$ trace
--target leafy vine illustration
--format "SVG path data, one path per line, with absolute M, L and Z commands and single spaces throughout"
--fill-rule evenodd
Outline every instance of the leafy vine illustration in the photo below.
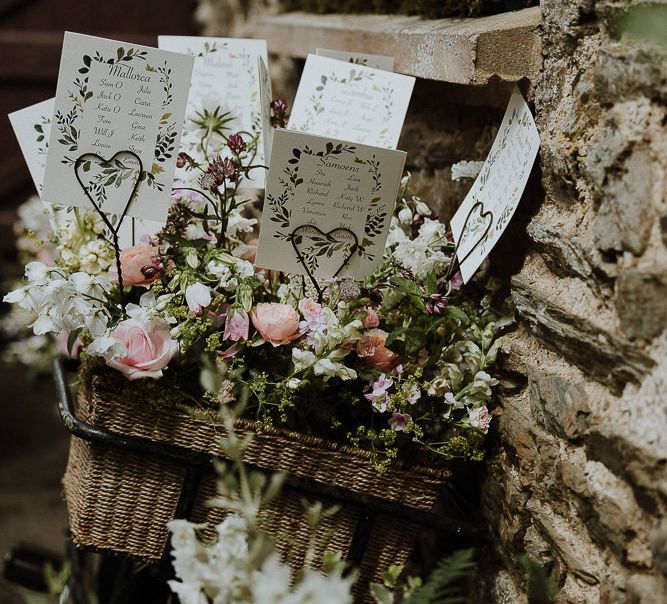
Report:
M 94 95 L 89 86 L 89 76 L 92 62 L 102 63 L 107 65 L 128 64 L 134 61 L 143 61 L 145 71 L 159 74 L 163 92 L 162 109 L 167 110 L 174 101 L 173 93 L 172 70 L 166 60 L 162 66 L 154 67 L 148 64 L 148 51 L 133 48 L 117 47 L 115 56 L 106 59 L 98 50 L 94 55 L 84 55 L 77 75 L 73 81 L 73 89 L 68 91 L 68 97 L 72 103 L 71 109 L 66 112 L 57 111 L 54 116 L 54 122 L 58 130 L 58 143 L 67 147 L 68 152 L 79 151 L 80 130 L 78 122 L 83 113 L 85 105 Z M 154 160 L 150 168 L 139 173 L 139 181 L 159 191 L 164 191 L 165 184 L 156 177 L 165 170 L 161 165 L 174 155 L 177 136 L 175 120 L 171 120 L 172 112 L 165 110 L 160 119 L 154 153 Z M 97 164 L 102 170 L 91 180 L 90 191 L 97 203 L 101 204 L 108 199 L 108 188 L 113 187 L 118 188 L 135 171 L 118 159 Z M 74 166 L 77 158 L 65 156 L 62 161 L 63 164 Z M 82 164 L 83 171 L 87 172 L 92 167 L 89 160 Z
M 303 243 L 303 234 L 295 235 L 291 222 L 292 216 L 290 206 L 295 196 L 298 187 L 304 182 L 299 173 L 300 162 L 303 156 L 311 156 L 332 159 L 337 159 L 344 154 L 353 154 L 357 150 L 356 146 L 346 143 L 335 143 L 328 141 L 323 150 L 316 151 L 307 145 L 302 148 L 292 148 L 292 154 L 278 179 L 282 189 L 280 196 L 268 195 L 266 201 L 270 210 L 270 220 L 280 227 L 272 236 L 282 241 L 298 244 Z M 369 204 L 363 239 L 357 244 L 356 255 L 372 261 L 376 256 L 368 250 L 374 241 L 384 230 L 389 214 L 380 204 L 382 196 L 374 194 Z M 330 233 L 319 236 L 309 237 L 310 241 L 302 253 L 304 261 L 311 272 L 317 269 L 320 257 L 330 257 L 346 247 L 345 253 L 351 250 L 351 243 L 333 237 Z M 380 162 L 374 153 L 370 158 L 364 159 L 355 156 L 354 163 L 367 167 L 372 181 L 371 194 L 379 193 L 382 187 Z
M 303 123 L 295 128 L 296 130 L 308 132 L 310 129 L 315 118 L 326 110 L 323 104 L 325 93 L 328 83 L 333 82 L 346 86 L 356 82 L 367 80 L 373 81 L 375 73 L 370 73 L 364 70 L 360 70 L 352 68 L 347 76 L 341 78 L 335 72 L 328 75 L 322 75 L 320 79 L 320 83 L 315 89 L 316 93 L 311 96 L 310 101 L 310 107 L 305 110 L 306 117 Z

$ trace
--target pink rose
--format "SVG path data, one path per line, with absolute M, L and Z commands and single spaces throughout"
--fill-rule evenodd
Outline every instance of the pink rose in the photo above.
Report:
M 378 327 L 379 323 L 379 318 L 377 314 L 373 309 L 367 308 L 366 311 L 366 317 L 364 317 L 362 321 L 364 326 L 368 328 L 373 328 Z
M 305 298 L 299 301 L 298 306 L 304 317 L 307 321 L 319 316 L 322 312 L 322 306 L 310 298 Z
M 123 284 L 128 285 L 148 285 L 164 275 L 164 268 L 160 260 L 158 248 L 150 245 L 137 245 L 121 251 L 120 258 Z
M 399 358 L 397 354 L 385 347 L 385 343 L 388 336 L 387 332 L 380 329 L 372 329 L 365 333 L 362 339 L 357 346 L 357 350 L 370 351 L 370 344 L 374 345 L 374 352 L 365 356 L 360 356 L 364 365 L 368 367 L 375 367 L 386 373 L 391 372 L 399 363 Z
M 294 340 L 300 336 L 299 325 L 299 315 L 297 311 L 289 305 L 277 303 L 259 303 L 251 310 L 250 317 L 254 326 L 265 341 L 269 342 L 274 346 L 286 344 Z
M 225 326 L 223 340 L 229 340 L 236 342 L 240 340 L 244 341 L 248 339 L 249 329 L 249 318 L 247 313 L 243 311 L 230 311 L 227 316 Z
M 178 350 L 178 343 L 170 337 L 170 327 L 166 322 L 159 320 L 145 323 L 136 319 L 126 319 L 118 324 L 116 328 L 110 333 L 111 337 L 123 344 L 127 352 L 126 356 L 107 360 L 108 365 L 126 374 L 129 379 L 133 380 L 145 378 L 157 379 L 163 376 L 162 369 L 166 367 Z

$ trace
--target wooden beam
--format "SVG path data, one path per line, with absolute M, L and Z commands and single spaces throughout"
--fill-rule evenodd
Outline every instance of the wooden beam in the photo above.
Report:
M 373 15 L 316 15 L 298 12 L 259 17 L 245 26 L 240 34 L 268 40 L 270 53 L 302 59 L 317 47 L 390 55 L 396 58 L 396 71 L 417 77 L 468 85 L 483 85 L 495 76 L 504 81 L 517 81 L 524 78 L 533 79 L 541 68 L 541 46 L 538 30 L 541 20 L 540 7 L 534 7 L 480 18 L 424 20 L 418 17 Z

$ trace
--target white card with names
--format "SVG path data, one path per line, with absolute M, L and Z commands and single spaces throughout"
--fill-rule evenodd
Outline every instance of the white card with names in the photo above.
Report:
M 198 125 L 204 112 L 212 112 L 219 108 L 219 113 L 228 113 L 231 120 L 226 126 L 226 136 L 239 132 L 250 133 L 243 136 L 247 140 L 251 135 L 259 137 L 253 164 L 265 164 L 265 156 L 262 125 L 262 112 L 260 94 L 260 74 L 258 64 L 258 56 L 268 65 L 267 40 L 187 36 L 158 36 L 159 48 L 188 54 L 195 58 L 181 145 L 181 149 L 189 154 L 197 161 L 202 162 L 206 156 L 211 159 L 228 153 L 224 137 L 207 131 L 205 126 Z M 250 181 L 242 184 L 256 188 L 264 188 L 265 169 L 257 168 L 250 172 Z M 177 178 L 191 185 L 196 183 L 199 172 L 178 169 Z
M 317 48 L 315 54 L 321 56 L 361 65 L 393 72 L 395 62 L 393 57 L 389 56 L 363 53 L 330 49 Z
M 42 191 L 45 172 L 51 126 L 54 109 L 55 99 L 52 98 L 11 113 L 8 116 L 31 176 L 40 197 Z
M 348 277 L 360 280 L 371 274 L 381 261 L 406 156 L 404 152 L 373 147 L 281 129 L 274 132 L 271 164 L 268 175 L 256 260 L 258 267 L 325 279 L 335 276 Z
M 519 89 L 515 87 L 495 140 L 480 172 L 463 202 L 452 219 L 451 226 L 457 246 L 457 255 L 464 283 L 469 281 L 500 238 L 516 210 L 532 169 L 540 144 L 539 133 L 530 110 Z
M 55 97 L 47 100 L 9 114 L 9 118 L 30 173 L 36 188 L 41 197 L 45 172 Z M 136 218 L 126 216 L 119 232 L 119 242 L 122 248 L 134 245 L 157 233 L 162 227 L 162 222 Z M 49 201 L 42 198 L 43 203 L 47 204 L 49 220 L 54 231 L 72 219 L 71 207 L 51 205 Z
M 105 213 L 119 215 L 127 205 L 138 177 L 137 191 L 128 207 L 128 215 L 159 221 L 165 221 L 170 204 L 172 184 L 193 64 L 193 57 L 139 45 L 66 32 L 61 59 L 42 198 L 63 204 L 87 208 L 94 207 L 88 194 Z
M 288 125 L 288 129 L 389 149 L 396 149 L 416 78 L 311 54 L 307 58 Z

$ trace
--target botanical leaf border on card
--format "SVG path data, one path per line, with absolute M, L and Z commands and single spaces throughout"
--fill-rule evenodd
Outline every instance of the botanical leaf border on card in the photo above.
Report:
M 268 192 L 265 202 L 269 210 L 269 220 L 277 224 L 279 228 L 273 235 L 275 239 L 292 243 L 294 230 L 302 225 L 293 225 L 291 206 L 298 188 L 304 181 L 299 176 L 300 159 L 305 155 L 326 158 L 330 161 L 337 161 L 342 154 L 354 154 L 357 150 L 357 146 L 347 143 L 335 143 L 327 141 L 323 150 L 316 151 L 307 145 L 292 149 L 292 154 L 278 179 L 282 191 L 278 196 Z M 356 250 L 356 255 L 372 262 L 375 258 L 375 253 L 369 251 L 375 240 L 384 230 L 389 212 L 380 205 L 381 195 L 375 195 L 380 192 L 382 187 L 381 163 L 373 153 L 370 158 L 362 159 L 355 155 L 354 162 L 367 166 L 372 179 L 371 195 L 374 195 L 370 201 L 364 229 L 364 235 Z M 313 274 L 318 268 L 318 258 L 324 256 L 330 257 L 344 248 L 344 255 L 348 254 L 353 243 L 320 236 L 311 238 L 311 243 L 302 254 L 309 271 Z M 295 244 L 300 245 L 303 240 L 298 240 Z
M 323 106 L 323 102 L 327 86 L 331 81 L 346 86 L 350 86 L 357 82 L 367 80 L 375 83 L 375 73 L 370 73 L 364 70 L 359 70 L 352 68 L 347 76 L 341 78 L 336 72 L 330 72 L 329 75 L 322 75 L 320 79 L 320 83 L 315 89 L 315 94 L 311 95 L 309 100 L 310 104 L 304 111 L 305 117 L 301 124 L 293 126 L 296 131 L 309 132 L 314 122 L 318 115 L 322 114 L 327 109 Z M 381 88 L 373 87 L 382 91 L 382 100 L 386 113 L 383 120 L 388 122 L 393 116 L 393 102 L 394 88 L 389 82 Z M 380 133 L 380 141 L 384 141 L 388 133 L 388 128 L 384 128 Z
M 48 115 L 41 115 L 38 122 L 34 123 L 33 127 L 36 133 L 35 142 L 38 157 L 40 158 L 39 166 L 40 170 L 44 169 L 46 165 L 46 160 L 48 153 L 49 138 L 47 132 L 50 132 L 52 117 Z M 39 183 L 38 190 L 39 188 L 40 195 L 43 183 Z
M 148 62 L 148 51 L 119 45 L 115 57 L 106 58 L 97 50 L 93 57 L 84 53 L 78 74 L 73 81 L 74 90 L 68 90 L 68 97 L 73 105 L 70 110 L 65 113 L 59 110 L 55 112 L 54 120 L 58 133 L 57 142 L 73 153 L 79 150 L 80 129 L 76 125 L 83 114 L 85 105 L 93 96 L 93 92 L 88 88 L 90 67 L 93 61 L 110 65 L 122 63 L 127 64 L 133 61 L 145 61 L 145 71 L 159 73 L 164 96 L 162 103 L 162 111 L 168 109 L 173 101 L 173 84 L 171 80 L 172 70 L 165 59 L 162 66 L 152 67 Z M 166 111 L 161 116 L 157 135 L 153 162 L 150 170 L 142 170 L 139 176 L 139 182 L 145 181 L 147 185 L 160 191 L 164 190 L 165 184 L 156 177 L 165 170 L 159 165 L 173 156 L 177 136 L 175 120 L 171 120 L 172 112 Z M 89 191 L 101 207 L 108 197 L 107 190 L 113 186 L 117 188 L 136 171 L 118 159 L 111 162 L 103 162 L 98 164 L 102 169 L 91 181 Z M 61 161 L 65 164 L 74 167 L 77 158 L 65 156 Z M 92 166 L 89 160 L 82 164 L 83 171 L 88 172 Z
M 492 169 L 502 152 L 506 149 L 511 133 L 510 127 L 515 121 L 523 129 L 528 129 L 531 124 L 531 116 L 529 110 L 524 106 L 514 107 L 502 134 L 495 147 L 489 155 L 478 177 L 479 187 L 472 201 L 473 205 L 478 202 L 478 197 L 486 187 Z M 506 205 L 496 219 L 492 217 L 492 224 L 483 239 L 479 244 L 482 254 L 496 233 L 502 233 L 514 213 L 515 207 Z M 463 249 L 469 240 L 474 241 L 485 226 L 485 220 L 480 216 L 472 220 L 461 236 L 459 244 Z M 519 179 L 521 179 L 525 170 L 533 166 L 526 161 L 520 168 Z

